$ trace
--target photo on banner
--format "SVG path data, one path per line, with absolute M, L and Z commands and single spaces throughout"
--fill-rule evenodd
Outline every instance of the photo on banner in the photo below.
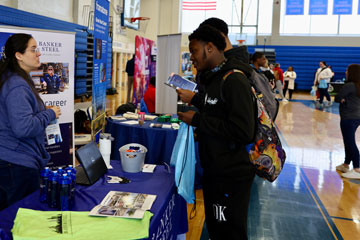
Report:
M 109 0 L 95 0 L 94 23 L 94 37 L 93 64 L 92 106 L 92 118 L 91 124 L 92 138 L 98 142 L 99 134 L 103 129 L 105 122 L 106 96 L 106 69 L 108 45 L 109 5 Z
M 46 132 L 46 150 L 50 153 L 51 158 L 47 166 L 52 167 L 56 167 L 74 164 L 74 157 L 73 153 L 74 145 L 74 134 L 73 130 L 74 114 L 74 71 L 75 33 L 69 32 L 51 31 L 39 29 L 33 29 L 8 26 L 0 27 L 0 42 L 1 56 L 3 56 L 4 47 L 7 40 L 12 34 L 19 33 L 31 34 L 36 41 L 41 54 L 40 59 L 41 66 L 37 70 L 30 73 L 31 77 L 40 96 L 46 106 L 59 106 L 62 113 L 56 123 L 47 127 Z
M 40 67 L 36 71 L 32 71 L 30 74 L 37 90 L 41 94 L 61 94 L 69 89 L 69 63 L 61 63 L 47 62 L 49 63 L 42 62 Z
M 155 42 L 149 39 L 139 36 L 135 36 L 135 55 L 134 74 L 134 78 L 133 89 L 134 93 L 132 102 L 136 104 L 140 103 L 141 99 L 144 95 L 147 89 L 150 78 L 156 76 L 156 60 L 157 50 Z

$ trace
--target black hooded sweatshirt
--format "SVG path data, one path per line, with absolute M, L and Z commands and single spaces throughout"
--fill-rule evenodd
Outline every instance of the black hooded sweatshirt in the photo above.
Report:
M 240 62 L 248 64 L 249 62 L 249 55 L 247 46 L 244 45 L 244 46 L 235 47 L 228 50 L 224 52 L 225 57 L 228 59 L 233 57 L 240 61 Z
M 204 168 L 204 177 L 226 182 L 246 180 L 254 177 L 255 171 L 249 160 L 249 155 L 245 147 L 248 144 L 252 141 L 255 133 L 255 117 L 254 113 L 255 107 L 249 82 L 243 74 L 239 73 L 231 73 L 223 83 L 223 76 L 230 71 L 234 69 L 238 69 L 242 71 L 247 75 L 252 69 L 245 64 L 240 62 L 234 58 L 229 58 L 223 66 L 216 72 L 209 71 L 202 73 L 200 81 L 204 85 L 205 94 L 201 95 L 204 99 L 198 101 L 202 106 L 194 104 L 200 111 L 193 116 L 192 125 L 196 127 L 199 144 L 199 150 L 202 167 Z

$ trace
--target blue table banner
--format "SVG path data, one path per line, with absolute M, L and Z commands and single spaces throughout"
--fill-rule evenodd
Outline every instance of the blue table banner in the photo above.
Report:
M 303 15 L 304 13 L 304 0 L 287 0 L 286 3 L 286 15 Z
M 309 15 L 327 15 L 328 13 L 328 0 L 310 0 L 309 5 Z
M 351 0 L 334 0 L 333 10 L 333 14 L 336 15 L 351 15 L 352 13 L 352 9 L 353 1 Z

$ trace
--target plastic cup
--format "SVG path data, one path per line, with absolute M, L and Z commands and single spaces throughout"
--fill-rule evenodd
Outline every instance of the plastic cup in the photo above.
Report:
M 145 120 L 145 113 L 143 112 L 139 112 L 138 115 L 138 121 L 140 126 L 142 126 L 144 124 Z

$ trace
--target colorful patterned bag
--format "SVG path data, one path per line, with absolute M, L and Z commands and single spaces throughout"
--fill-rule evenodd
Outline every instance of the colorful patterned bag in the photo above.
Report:
M 256 101 L 257 109 L 256 130 L 254 143 L 249 146 L 248 145 L 250 158 L 251 163 L 255 166 L 257 175 L 266 179 L 272 183 L 279 175 L 283 168 L 284 162 L 285 164 L 286 155 L 275 127 L 273 122 L 269 116 L 264 106 L 261 101 L 261 96 L 257 96 L 254 89 L 252 88 Z
M 257 94 L 254 88 L 252 86 L 252 91 L 254 95 L 254 101 L 256 104 L 257 115 L 256 116 L 256 131 L 255 136 L 254 143 L 247 145 L 246 147 L 249 153 L 250 158 L 250 162 L 255 166 L 257 175 L 266 179 L 271 182 L 275 181 L 279 175 L 283 168 L 284 162 L 285 164 L 286 155 L 281 143 L 280 139 L 278 135 L 274 124 L 262 102 L 262 94 Z M 242 71 L 235 69 L 224 75 L 223 80 L 224 82 L 231 73 L 238 72 L 246 76 Z

